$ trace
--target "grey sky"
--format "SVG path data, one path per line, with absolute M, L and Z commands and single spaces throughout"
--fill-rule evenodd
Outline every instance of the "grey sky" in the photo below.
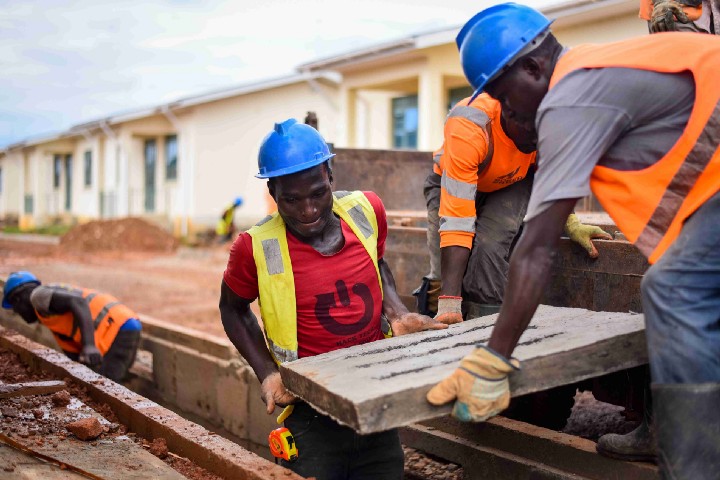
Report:
M 126 110 L 165 102 L 210 90 L 290 73 L 297 64 L 428 30 L 460 25 L 478 10 L 495 2 L 488 0 L 253 0 L 149 0 L 141 1 L 119 0 L 0 0 L 0 147 L 35 135 L 66 129 L 72 125 Z M 533 4 L 555 3 L 548 1 L 527 1 Z

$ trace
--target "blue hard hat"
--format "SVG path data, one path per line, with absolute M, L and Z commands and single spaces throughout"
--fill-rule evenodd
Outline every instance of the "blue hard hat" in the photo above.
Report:
M 20 271 L 16 272 L 12 272 L 7 279 L 4 288 L 3 293 L 2 308 L 11 309 L 12 305 L 8 300 L 8 296 L 17 288 L 23 285 L 31 283 L 39 285 L 41 284 L 38 278 L 28 271 Z
M 238 196 L 239 197 L 236 197 L 233 203 L 234 206 L 237 207 L 241 206 L 243 202 L 243 201 L 242 197 Z
M 318 131 L 310 126 L 299 123 L 294 119 L 289 119 L 281 123 L 276 123 L 274 129 L 264 139 L 260 148 L 258 160 L 259 173 L 255 177 L 260 178 L 271 178 L 299 172 L 321 164 L 334 156 L 330 152 L 327 144 Z
M 536 10 L 530 7 L 513 3 L 505 3 L 490 7 L 478 13 L 465 24 L 457 36 L 456 41 L 463 70 L 468 81 L 475 90 L 473 98 L 480 94 L 486 84 L 492 79 L 519 53 L 539 35 L 548 29 L 552 21 Z

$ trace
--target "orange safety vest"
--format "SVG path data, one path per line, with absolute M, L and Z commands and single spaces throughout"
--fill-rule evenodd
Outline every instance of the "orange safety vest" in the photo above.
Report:
M 490 192 L 502 189 L 525 178 L 531 167 L 535 163 L 536 153 L 525 154 L 519 151 L 512 140 L 504 132 L 500 122 L 501 112 L 501 106 L 499 102 L 483 92 L 468 106 L 469 97 L 459 101 L 449 114 L 445 124 L 444 133 L 445 138 L 455 134 L 454 130 L 458 128 L 460 122 L 470 122 L 479 128 L 486 130 L 487 120 L 491 122 L 492 137 L 485 158 L 478 158 L 478 167 L 477 190 L 481 192 Z M 452 161 L 452 155 L 447 151 L 444 140 L 442 148 L 434 153 L 435 163 L 433 167 L 435 173 L 442 176 L 443 166 Z M 485 124 L 480 121 L 481 116 L 485 116 Z M 469 109 L 480 111 L 480 116 L 476 113 Z M 467 152 L 468 157 L 476 152 Z
M 640 4 L 639 17 L 644 20 L 650 21 L 652 17 L 652 12 L 654 8 L 654 4 L 653 0 L 640 0 Z M 702 5 L 695 7 L 685 5 L 682 7 L 683 11 L 688 17 L 691 21 L 695 21 L 699 19 L 702 15 Z
M 79 294 L 88 303 L 95 331 L 95 344 L 103 356 L 106 354 L 114 340 L 121 326 L 130 318 L 138 318 L 134 312 L 111 295 L 88 289 L 66 285 L 53 284 L 48 286 L 75 294 Z M 50 329 L 62 350 L 72 353 L 79 353 L 82 348 L 82 341 L 79 323 L 75 319 L 71 311 L 63 314 L 43 316 L 36 310 L 37 315 L 41 323 Z
M 695 102 L 688 123 L 679 139 L 666 155 L 651 166 L 638 171 L 621 171 L 598 165 L 593 170 L 590 183 L 592 191 L 626 236 L 653 263 L 658 260 L 678 236 L 686 219 L 720 189 L 720 37 L 691 33 L 667 33 L 622 41 L 604 45 L 585 45 L 572 48 L 559 59 L 550 81 L 550 88 L 554 87 L 561 79 L 574 70 L 596 68 L 630 68 L 665 73 L 691 72 L 695 82 Z

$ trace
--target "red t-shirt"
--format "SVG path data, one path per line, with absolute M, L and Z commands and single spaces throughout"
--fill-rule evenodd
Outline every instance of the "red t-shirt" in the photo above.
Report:
M 377 272 L 369 255 L 360 241 L 345 222 L 340 219 L 345 243 L 339 252 L 329 256 L 323 255 L 297 238 L 288 230 L 286 234 L 296 290 L 298 354 L 299 358 L 316 355 L 341 348 L 367 343 L 383 338 L 380 323 L 382 308 L 382 294 L 379 286 Z M 239 296 L 245 299 L 254 300 L 259 296 L 257 270 L 252 251 L 252 238 L 247 232 L 237 238 L 232 246 L 224 278 L 225 283 Z M 383 258 L 387 231 L 386 212 L 380 199 L 374 192 L 364 192 L 376 213 L 378 228 L 378 260 Z

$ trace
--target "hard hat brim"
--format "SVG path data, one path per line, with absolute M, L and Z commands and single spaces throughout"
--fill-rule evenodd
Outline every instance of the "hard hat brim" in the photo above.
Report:
M 263 179 L 273 178 L 300 172 L 321 164 L 334 157 L 336 155 L 331 153 L 331 154 L 304 163 L 291 166 L 265 173 L 261 172 L 255 175 L 256 178 Z
M 36 280 L 29 280 L 31 281 L 24 282 L 17 285 L 11 290 L 4 294 L 2 300 L 2 307 L 6 309 L 12 309 L 13 305 L 8 301 L 8 297 L 18 288 L 24 285 L 33 284 L 37 285 L 41 285 L 41 282 Z

